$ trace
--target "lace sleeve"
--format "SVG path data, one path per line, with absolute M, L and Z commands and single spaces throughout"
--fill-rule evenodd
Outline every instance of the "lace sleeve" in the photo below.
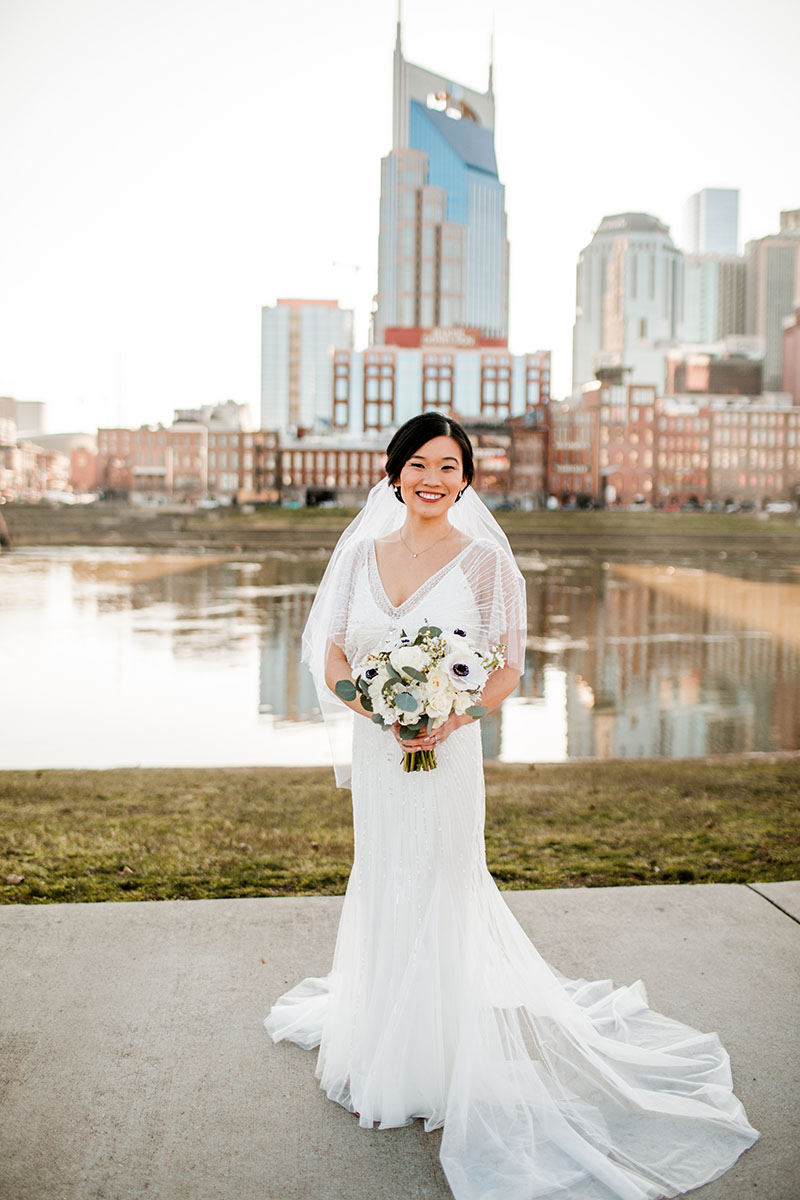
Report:
M 311 609 L 304 633 L 302 658 L 309 666 L 318 688 L 325 687 L 324 676 L 329 647 L 334 644 L 344 649 L 346 642 L 353 598 L 358 573 L 366 569 L 366 542 L 359 541 L 334 553 L 324 574 Z
M 334 643 L 342 649 L 346 646 L 354 596 L 356 592 L 356 584 L 359 573 L 367 570 L 367 542 L 361 541 L 346 551 L 343 555 L 336 574 L 336 578 L 332 581 L 333 599 L 332 610 L 330 614 L 327 645 Z
M 480 614 L 479 637 L 486 647 L 501 642 L 505 644 L 507 664 L 521 672 L 524 666 L 527 619 L 525 583 L 512 555 L 504 553 L 496 544 L 481 539 L 467 556 L 465 571 Z

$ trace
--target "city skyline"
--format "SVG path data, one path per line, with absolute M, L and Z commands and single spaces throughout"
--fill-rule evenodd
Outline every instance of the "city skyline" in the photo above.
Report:
M 348 0 L 331 9 L 310 0 L 290 10 L 238 0 L 227 5 L 146 2 L 132 10 L 91 0 L 12 2 L 5 6 L 0 92 L 5 102 L 0 146 L 9 179 L 0 234 L 2 270 L 0 394 L 47 402 L 51 430 L 170 420 L 174 408 L 233 399 L 259 411 L 260 309 L 284 295 L 335 299 L 357 311 L 356 345 L 363 347 L 377 272 L 380 158 L 390 150 L 395 6 Z M 622 211 L 647 211 L 666 223 L 679 244 L 681 208 L 690 195 L 706 187 L 736 187 L 741 195 L 740 243 L 777 232 L 779 211 L 800 206 L 787 114 L 791 112 L 792 48 L 800 39 L 800 11 L 784 0 L 729 8 L 723 21 L 716 6 L 679 0 L 667 25 L 618 0 L 598 10 L 585 4 L 540 12 L 508 1 L 496 4 L 495 75 L 498 167 L 506 187 L 511 253 L 510 348 L 517 353 L 535 345 L 553 348 L 554 396 L 569 392 L 576 262 L 604 216 Z M 491 12 L 475 0 L 431 6 L 405 0 L 402 43 L 409 60 L 483 91 L 488 81 Z

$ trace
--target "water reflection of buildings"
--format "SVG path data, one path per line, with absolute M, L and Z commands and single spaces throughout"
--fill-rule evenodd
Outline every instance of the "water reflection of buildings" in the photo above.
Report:
M 306 592 L 300 593 L 294 592 L 285 596 L 272 598 L 269 607 L 269 617 L 265 635 L 260 648 L 259 677 L 259 711 L 271 713 L 287 721 L 309 720 L 319 714 L 318 701 L 311 676 L 306 666 L 300 662 L 302 631 L 310 608 L 312 597 Z
M 566 651 L 562 657 L 568 668 L 567 694 L 569 757 L 678 757 L 750 750 L 797 749 L 799 732 L 797 712 L 800 701 L 799 650 L 775 627 L 772 636 L 762 632 L 763 613 L 751 606 L 746 613 L 748 628 L 742 628 L 743 612 L 718 613 L 687 604 L 685 597 L 649 586 L 645 581 L 621 580 L 597 567 L 589 590 L 594 598 L 583 603 L 580 594 L 555 582 L 547 588 L 549 605 L 568 615 L 572 642 L 586 646 Z M 766 604 L 774 593 L 769 585 L 761 584 Z M 787 635 L 792 614 L 786 611 Z
M 563 758 L 685 757 L 736 751 L 794 749 L 800 746 L 800 647 L 780 635 L 780 628 L 762 632 L 765 615 L 751 606 L 743 629 L 741 613 L 712 611 L 687 602 L 685 595 L 652 585 L 648 579 L 624 579 L 596 563 L 555 564 L 528 577 L 530 645 L 526 670 L 513 703 L 482 721 L 483 750 L 487 758 L 550 761 Z M 308 593 L 270 598 L 260 654 L 260 710 L 291 721 L 316 719 L 317 702 L 309 674 L 300 663 L 301 633 L 310 602 Z M 775 593 L 769 584 L 762 584 L 765 605 Z

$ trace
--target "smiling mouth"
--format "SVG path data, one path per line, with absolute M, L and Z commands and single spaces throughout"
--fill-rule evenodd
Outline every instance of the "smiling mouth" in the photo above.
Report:
M 417 495 L 422 499 L 428 501 L 433 501 L 442 498 L 444 494 L 428 492 L 417 491 Z

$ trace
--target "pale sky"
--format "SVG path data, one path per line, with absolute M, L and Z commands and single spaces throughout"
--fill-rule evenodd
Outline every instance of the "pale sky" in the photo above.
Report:
M 380 160 L 391 148 L 392 59 L 397 9 L 391 0 L 0 0 L 0 395 L 48 401 L 50 432 L 171 420 L 174 408 L 233 399 L 248 404 L 257 420 L 260 403 L 260 308 L 280 296 L 331 297 L 357 309 L 357 344 L 366 343 L 367 315 L 376 286 Z M 605 0 L 564 0 L 537 4 L 523 0 L 403 0 L 403 41 L 406 58 L 478 90 L 486 88 L 491 28 L 495 25 L 496 150 L 506 195 L 511 251 L 511 350 L 553 349 L 555 396 L 569 393 L 576 258 L 605 214 L 648 211 L 667 222 L 679 242 L 682 203 L 701 187 L 738 187 L 741 242 L 778 230 L 779 210 L 800 207 L 796 114 L 800 5 L 796 0 Z

